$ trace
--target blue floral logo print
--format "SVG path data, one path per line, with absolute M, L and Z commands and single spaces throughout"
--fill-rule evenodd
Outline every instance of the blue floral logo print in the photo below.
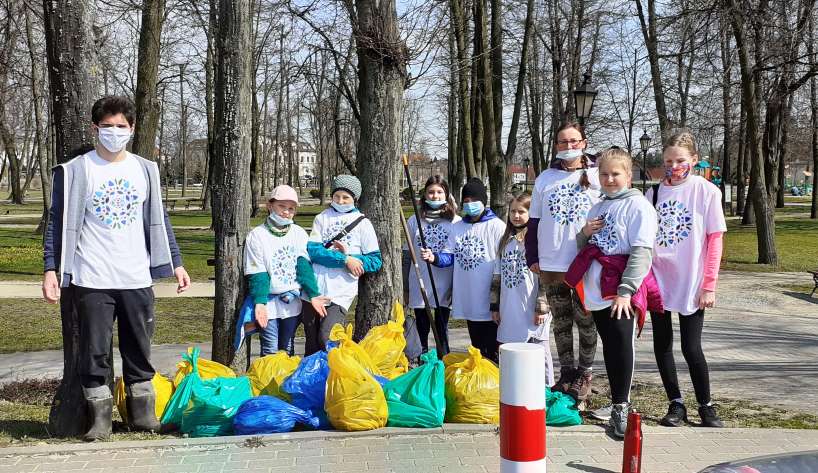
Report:
M 549 211 L 555 221 L 560 224 L 567 225 L 584 221 L 592 204 L 590 197 L 585 193 L 580 185 L 569 183 L 563 183 L 556 188 L 548 197 L 548 205 Z
M 614 219 L 607 212 L 603 216 L 605 222 L 603 228 L 597 233 L 592 236 L 589 242 L 596 245 L 606 254 L 610 254 L 617 248 L 619 241 L 619 237 L 613 225 Z
M 91 203 L 94 215 L 105 225 L 112 229 L 121 229 L 136 221 L 139 202 L 139 193 L 128 180 L 120 178 L 108 180 L 100 186 L 98 190 L 93 193 Z
M 518 286 L 523 282 L 528 270 L 523 252 L 518 249 L 506 251 L 501 261 L 501 279 L 506 288 L 514 288 Z
M 327 227 L 323 232 L 322 237 L 323 242 L 325 243 L 329 241 L 335 236 L 343 231 L 346 226 L 349 222 L 342 220 L 337 220 Z M 352 238 L 349 233 L 339 240 L 339 241 L 348 246 L 351 244 Z
M 658 205 L 657 212 L 658 220 L 657 245 L 664 247 L 674 247 L 688 237 L 692 230 L 692 214 L 681 202 L 674 200 L 668 200 Z
M 296 252 L 293 246 L 289 245 L 278 249 L 274 254 L 272 258 L 271 272 L 271 276 L 281 284 L 289 285 L 295 283 L 296 279 L 296 263 L 297 257 Z
M 449 237 L 449 233 L 441 224 L 433 223 L 435 224 L 430 224 L 424 227 L 424 236 L 426 241 L 427 247 L 436 253 L 441 252 L 444 250 Z M 416 243 L 417 247 L 422 247 L 419 232 L 416 235 Z
M 485 245 L 479 237 L 472 235 L 463 235 L 457 239 L 455 251 L 455 256 L 458 263 L 464 270 L 469 271 L 476 269 L 481 263 L 485 261 L 486 251 Z

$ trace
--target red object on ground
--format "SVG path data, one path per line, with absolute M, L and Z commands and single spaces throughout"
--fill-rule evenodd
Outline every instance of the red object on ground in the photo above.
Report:
M 641 415 L 637 412 L 631 412 L 628 417 L 628 423 L 624 439 L 623 462 L 622 473 L 641 473 L 641 468 L 642 447 L 643 437 L 641 427 Z

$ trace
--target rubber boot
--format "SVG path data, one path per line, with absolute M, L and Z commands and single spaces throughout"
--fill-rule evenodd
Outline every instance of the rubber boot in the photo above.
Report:
M 155 410 L 155 395 L 151 380 L 146 382 L 136 383 L 127 387 L 127 395 L 126 399 L 129 425 L 134 429 L 155 432 L 160 431 L 161 425 L 156 417 Z
M 83 437 L 84 441 L 90 441 L 103 440 L 109 438 L 112 432 L 112 421 L 113 399 L 110 390 L 107 385 L 93 388 L 83 388 L 84 396 L 86 400 L 88 409 L 88 423 L 90 427 Z

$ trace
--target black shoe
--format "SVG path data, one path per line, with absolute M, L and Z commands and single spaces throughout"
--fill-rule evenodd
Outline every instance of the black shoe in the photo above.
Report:
M 671 427 L 680 427 L 683 423 L 687 421 L 687 413 L 685 405 L 677 401 L 672 401 L 669 406 L 667 414 L 659 421 L 660 425 Z
M 699 415 L 701 419 L 701 426 L 704 427 L 720 428 L 724 427 L 723 423 L 716 413 L 714 405 L 703 405 L 698 408 Z

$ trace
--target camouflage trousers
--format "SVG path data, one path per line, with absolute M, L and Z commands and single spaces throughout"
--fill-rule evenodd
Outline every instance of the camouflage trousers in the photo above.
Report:
M 546 295 L 552 315 L 552 322 L 554 338 L 561 367 L 570 368 L 575 368 L 573 327 L 575 322 L 579 333 L 579 352 L 578 367 L 586 369 L 592 367 L 595 356 L 598 336 L 593 317 L 585 314 L 576 291 L 561 282 L 546 284 Z

